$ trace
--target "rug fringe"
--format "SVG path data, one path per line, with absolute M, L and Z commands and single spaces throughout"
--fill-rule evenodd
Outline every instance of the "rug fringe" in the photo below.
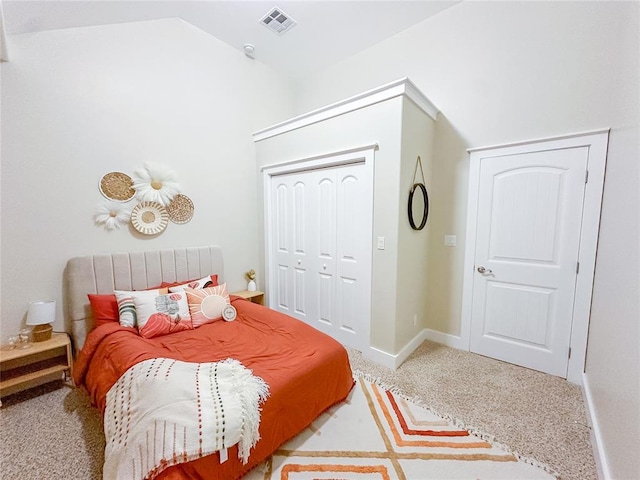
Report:
M 515 456 L 518 460 L 538 468 L 554 476 L 557 480 L 561 480 L 560 474 L 548 465 L 530 457 L 522 455 L 508 446 L 496 440 L 494 436 L 483 432 L 476 428 L 466 424 L 462 421 L 448 414 L 443 414 L 436 411 L 426 404 L 418 397 L 411 397 L 407 395 L 397 386 L 386 383 L 379 378 L 359 370 L 355 370 L 352 372 L 355 379 L 361 378 L 369 382 L 374 383 L 398 396 L 427 410 L 433 414 L 446 420 L 451 422 L 457 428 L 467 431 L 471 434 L 488 442 L 492 445 L 505 451 Z

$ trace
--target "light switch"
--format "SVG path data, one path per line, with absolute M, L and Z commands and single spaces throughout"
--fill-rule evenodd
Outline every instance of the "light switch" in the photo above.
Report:
M 454 235 L 444 235 L 444 245 L 449 246 L 456 246 L 456 236 Z
M 384 250 L 385 248 L 385 237 L 378 237 L 377 240 L 377 249 L 380 250 Z

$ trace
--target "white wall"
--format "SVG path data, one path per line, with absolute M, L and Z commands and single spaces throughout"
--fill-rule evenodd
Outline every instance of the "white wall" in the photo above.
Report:
M 8 53 L 6 45 L 6 36 L 5 32 L 3 12 L 2 4 L 0 1 L 0 62 L 8 61 Z
M 256 174 L 252 131 L 290 116 L 288 84 L 270 69 L 180 19 L 164 20 L 44 32 L 9 37 L 10 62 L 2 64 L 2 166 L 1 325 L 3 338 L 22 327 L 28 301 L 50 298 L 58 300 L 57 330 L 63 329 L 61 290 L 62 271 L 68 258 L 79 255 L 117 251 L 130 251 L 214 244 L 221 246 L 225 253 L 225 273 L 231 291 L 246 288 L 243 272 L 258 265 Z M 171 167 L 195 207 L 195 215 L 189 224 L 171 224 L 157 237 L 146 237 L 128 228 L 109 233 L 93 224 L 93 209 L 104 200 L 97 188 L 102 175 L 113 170 L 130 173 L 148 160 Z
M 399 352 L 419 334 L 426 317 L 429 307 L 425 293 L 429 288 L 429 261 L 431 225 L 428 221 L 423 230 L 417 231 L 411 228 L 407 215 L 407 204 L 409 191 L 414 182 L 424 182 L 429 193 L 432 189 L 432 170 L 434 143 L 435 122 L 410 100 L 405 98 L 402 107 L 402 151 L 400 161 L 400 177 L 397 202 L 397 227 L 398 243 L 396 274 L 397 279 L 395 324 L 396 329 L 393 353 Z M 418 226 L 421 221 L 423 201 L 421 191 L 417 189 L 414 194 L 414 220 Z M 421 158 L 423 177 L 417 163 L 417 156 Z
M 586 131 L 612 126 L 609 150 L 587 366 L 587 377 L 594 391 L 595 413 L 604 424 L 602 442 L 608 458 L 612 478 L 636 478 L 640 476 L 637 450 L 640 439 L 637 417 L 640 394 L 638 387 L 638 147 L 639 23 L 637 2 L 463 2 L 398 35 L 300 82 L 297 88 L 297 112 L 303 112 L 408 75 L 442 112 L 436 128 L 436 151 L 433 162 L 431 268 L 438 287 L 429 290 L 430 316 L 424 326 L 457 336 L 460 329 L 468 158 L 465 149 Z M 458 247 L 442 247 L 443 234 L 457 234 Z
M 640 57 L 640 30 L 638 23 L 640 4 L 635 4 L 635 26 L 630 21 L 619 33 L 628 41 L 620 44 L 620 56 L 629 60 L 615 70 L 617 81 L 611 100 L 619 114 L 609 147 L 603 199 L 600 232 L 594 286 L 585 377 L 589 388 L 599 435 L 598 441 L 604 453 L 603 468 L 606 478 L 625 479 L 640 478 L 640 461 L 637 447 L 640 442 L 640 187 Z

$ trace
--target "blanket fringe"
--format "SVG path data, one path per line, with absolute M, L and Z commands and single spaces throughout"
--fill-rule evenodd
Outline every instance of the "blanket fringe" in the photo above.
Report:
M 234 369 L 233 384 L 235 390 L 240 392 L 240 398 L 243 408 L 242 410 L 248 414 L 244 416 L 242 425 L 241 438 L 238 447 L 238 458 L 245 464 L 248 462 L 250 451 L 257 443 L 260 439 L 259 431 L 261 406 L 269 395 L 269 385 L 261 378 L 253 375 L 253 371 L 245 367 L 237 360 L 229 358 L 221 362 L 232 366 L 241 368 Z M 247 384 L 252 384 L 253 388 L 249 389 L 245 388 Z M 258 404 L 258 409 L 255 410 L 250 406 Z
M 420 398 L 407 396 L 399 387 L 388 384 L 379 378 L 359 370 L 354 370 L 353 375 L 356 380 L 360 378 L 367 381 L 375 384 L 410 402 L 420 406 L 433 414 L 451 422 L 458 428 L 467 431 L 471 434 L 484 440 L 496 447 L 506 451 L 515 456 L 518 460 L 538 468 L 561 480 L 560 474 L 547 464 L 538 461 L 530 457 L 522 455 L 508 446 L 496 440 L 494 435 L 487 434 L 472 426 L 466 424 L 462 421 L 448 414 L 443 414 L 434 410 L 423 402 Z

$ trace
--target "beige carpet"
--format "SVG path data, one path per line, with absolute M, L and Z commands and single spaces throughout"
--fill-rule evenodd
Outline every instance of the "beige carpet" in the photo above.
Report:
M 560 379 L 472 354 L 425 342 L 396 372 L 364 359 L 359 352 L 349 351 L 353 368 L 396 387 L 406 396 L 431 407 L 434 411 L 451 417 L 494 437 L 496 441 L 525 457 L 529 457 L 546 464 L 559 473 L 563 480 L 597 480 L 580 388 Z M 89 403 L 84 391 L 54 383 L 33 390 L 5 398 L 0 413 L 0 479 L 48 480 L 87 479 L 101 479 L 104 445 L 100 415 Z
M 363 377 L 358 377 L 357 382 L 346 401 L 330 409 L 313 422 L 311 426 L 279 448 L 269 460 L 246 476 L 245 480 L 320 480 L 335 479 L 364 480 L 368 479 L 387 480 L 471 480 L 482 479 L 505 480 L 555 480 L 554 476 L 533 462 L 522 459 L 479 436 L 472 434 L 428 410 L 410 401 L 400 394 L 387 390 Z
M 407 396 L 418 399 L 440 414 L 457 419 L 467 426 L 493 436 L 495 440 L 509 447 L 523 456 L 532 458 L 546 464 L 559 473 L 562 480 L 598 480 L 581 388 L 560 378 L 426 341 L 395 371 L 388 369 L 366 359 L 357 351 L 349 351 L 352 367 L 377 377 L 387 384 L 396 386 Z

